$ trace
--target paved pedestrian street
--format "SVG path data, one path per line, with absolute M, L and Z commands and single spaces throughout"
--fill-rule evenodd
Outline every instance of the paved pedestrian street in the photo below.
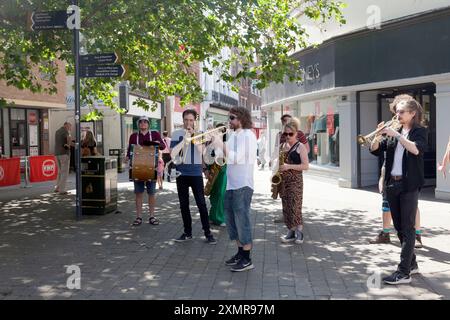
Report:
M 9 188 L 0 193 L 0 299 L 449 299 L 450 292 L 450 203 L 432 200 L 432 190 L 426 188 L 419 204 L 422 214 L 424 248 L 417 251 L 420 274 L 414 275 L 412 285 L 386 286 L 379 283 L 380 277 L 394 271 L 399 260 L 400 247 L 398 239 L 392 235 L 393 244 L 375 245 L 367 244 L 381 228 L 381 197 L 375 190 L 359 190 L 339 188 L 335 180 L 328 180 L 306 173 L 304 197 L 305 241 L 302 245 L 280 243 L 280 236 L 286 232 L 284 224 L 275 224 L 273 220 L 281 215 L 281 201 L 270 199 L 270 172 L 256 170 L 256 188 L 252 203 L 252 217 L 254 237 L 253 262 L 256 268 L 248 272 L 232 273 L 224 263 L 236 251 L 235 244 L 228 239 L 226 228 L 215 226 L 213 231 L 218 240 L 217 245 L 207 244 L 203 236 L 199 215 L 192 196 L 191 201 L 194 240 L 184 243 L 177 243 L 172 240 L 182 234 L 182 224 L 175 184 L 165 182 L 165 189 L 157 193 L 157 217 L 162 224 L 155 226 L 144 223 L 138 227 L 131 227 L 134 216 L 134 197 L 131 183 L 127 181 L 125 174 L 120 175 L 119 212 L 100 216 L 86 216 L 80 221 L 76 221 L 74 215 L 75 195 L 58 196 L 51 193 L 51 185 L 35 185 L 30 189 Z M 78 266 L 81 272 L 80 289 L 69 289 L 74 283 L 70 266 Z M 74 187 L 72 175 L 70 186 Z

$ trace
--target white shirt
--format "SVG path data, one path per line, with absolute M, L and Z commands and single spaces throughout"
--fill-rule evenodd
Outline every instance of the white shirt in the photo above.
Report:
M 405 148 L 398 140 L 397 146 L 395 151 L 394 160 L 393 166 L 391 171 L 391 175 L 398 176 L 402 176 L 402 162 Z M 409 131 L 404 131 L 406 130 L 402 129 L 401 135 L 406 138 L 408 137 Z
M 227 185 L 226 190 L 235 190 L 247 187 L 254 189 L 254 179 L 253 177 L 254 167 L 257 157 L 257 140 L 255 135 L 251 129 L 240 129 L 240 130 L 232 132 L 228 137 L 226 144 L 228 153 L 227 156 Z

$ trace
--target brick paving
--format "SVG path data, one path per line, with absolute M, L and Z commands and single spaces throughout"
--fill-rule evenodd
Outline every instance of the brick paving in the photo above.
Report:
M 225 228 L 214 226 L 213 231 L 218 241 L 218 245 L 209 245 L 204 240 L 198 213 L 191 196 L 194 240 L 184 243 L 176 243 L 172 240 L 182 233 L 182 224 L 175 184 L 165 182 L 165 189 L 157 193 L 157 216 L 162 224 L 155 226 L 144 224 L 136 228 L 130 225 L 134 218 L 134 200 L 131 184 L 121 175 L 119 207 L 121 213 L 113 213 L 102 216 L 86 216 L 80 221 L 74 220 L 74 195 L 63 197 L 52 194 L 50 184 L 36 185 L 29 189 L 11 188 L 1 190 L 0 199 L 0 299 L 278 299 L 449 299 L 450 292 L 450 203 L 429 200 L 430 190 L 426 190 L 420 205 L 424 230 L 424 248 L 417 251 L 421 274 L 413 276 L 413 284 L 368 289 L 367 280 L 375 270 L 385 275 L 395 270 L 400 250 L 398 239 L 392 236 L 392 245 L 369 245 L 368 240 L 380 230 L 380 195 L 370 190 L 339 189 L 335 182 L 307 174 L 305 178 L 304 208 L 305 230 L 305 244 L 281 244 L 280 237 L 285 231 L 283 224 L 276 224 L 272 221 L 281 214 L 281 202 L 270 199 L 269 171 L 256 171 L 256 188 L 252 204 L 252 220 L 254 228 L 254 249 L 251 254 L 256 268 L 249 272 L 231 273 L 223 262 L 235 252 L 235 244 L 229 241 Z M 81 290 L 68 290 L 66 267 L 77 264 L 81 271 Z

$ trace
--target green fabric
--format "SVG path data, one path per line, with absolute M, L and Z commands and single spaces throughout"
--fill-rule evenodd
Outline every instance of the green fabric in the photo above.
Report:
M 224 201 L 226 189 L 227 182 L 226 169 L 226 165 L 222 167 L 222 168 L 217 177 L 212 189 L 211 188 L 210 197 L 211 208 L 210 210 L 209 219 L 215 224 L 219 225 L 225 222 L 224 213 Z
M 422 234 L 422 230 L 418 229 L 420 230 L 416 230 L 416 234 L 420 234 L 418 235 Z

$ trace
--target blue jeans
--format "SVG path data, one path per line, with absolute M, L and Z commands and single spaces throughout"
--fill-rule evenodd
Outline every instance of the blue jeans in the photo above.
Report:
M 143 193 L 145 190 L 146 187 L 148 195 L 154 195 L 156 192 L 156 180 L 152 180 L 150 181 L 145 181 L 147 182 L 141 181 L 134 181 L 134 193 Z
M 246 187 L 236 190 L 227 190 L 225 195 L 224 204 L 225 219 L 230 240 L 238 240 L 243 245 L 252 244 L 252 234 L 250 218 L 250 210 L 253 191 L 250 187 Z

